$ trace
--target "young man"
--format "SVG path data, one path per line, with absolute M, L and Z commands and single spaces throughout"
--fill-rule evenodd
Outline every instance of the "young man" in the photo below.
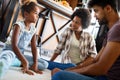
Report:
M 109 30 L 105 39 L 103 45 L 102 49 L 99 51 L 98 55 L 95 59 L 93 63 L 87 66 L 81 67 L 83 68 L 72 69 L 68 71 L 61 71 L 57 72 L 52 76 L 52 80 L 99 80 L 120 80 L 120 49 L 120 21 L 118 13 L 116 8 L 116 4 L 115 0 L 90 0 L 88 3 L 88 7 L 93 9 L 95 13 L 94 15 L 99 22 L 100 23 L 106 23 L 109 29 Z

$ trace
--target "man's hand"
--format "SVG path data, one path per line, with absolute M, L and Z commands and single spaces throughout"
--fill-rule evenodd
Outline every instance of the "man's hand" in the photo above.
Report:
M 61 71 L 61 69 L 57 68 L 56 68 L 51 71 L 51 75 L 53 75 L 57 72 Z

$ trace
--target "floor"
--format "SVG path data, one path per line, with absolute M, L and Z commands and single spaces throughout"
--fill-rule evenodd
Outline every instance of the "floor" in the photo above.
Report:
M 43 71 L 43 74 L 37 74 L 33 75 L 23 74 L 20 67 L 10 67 L 10 68 L 5 75 L 1 80 L 51 80 L 51 71 L 47 69 Z M 38 56 L 43 58 L 47 60 L 49 60 L 51 57 L 51 55 L 47 54 L 48 55 L 44 54 L 46 55 L 42 54 L 41 57 L 38 53 Z M 3 47 L 3 43 L 0 42 L 0 52 L 2 48 Z M 60 61 L 60 57 L 59 56 L 56 60 L 56 62 L 59 62 Z M 26 55 L 27 54 L 31 55 L 29 51 L 26 51 Z M 38 50 L 39 52 L 39 49 Z
M 47 69 L 43 71 L 43 74 L 36 74 L 36 73 L 33 75 L 24 74 L 21 72 L 21 68 L 19 67 L 12 67 L 7 71 L 6 75 L 0 80 L 51 80 L 51 77 L 50 70 L 47 70 Z
M 23 74 L 21 70 L 21 67 L 10 67 L 10 68 L 2 79 L 0 79 L 1 80 L 51 80 L 51 71 L 47 69 L 43 71 L 43 74 L 38 74 L 34 73 L 34 75 Z M 42 58 L 46 59 L 50 59 L 46 56 L 42 56 Z

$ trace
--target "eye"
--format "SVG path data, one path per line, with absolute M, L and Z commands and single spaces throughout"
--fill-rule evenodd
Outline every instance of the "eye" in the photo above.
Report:
M 96 9 L 94 9 L 94 12 L 97 13 L 99 11 Z
M 40 14 L 36 11 L 33 11 L 33 13 L 38 15 Z
M 72 22 L 74 22 L 76 24 L 80 24 L 80 22 L 78 21 L 72 20 Z
M 35 14 L 38 14 L 36 11 Z

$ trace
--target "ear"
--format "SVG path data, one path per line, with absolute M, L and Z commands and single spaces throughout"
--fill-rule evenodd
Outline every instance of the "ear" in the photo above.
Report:
M 24 14 L 25 19 L 28 15 L 28 12 L 25 11 Z
M 112 9 L 113 8 L 109 5 L 108 4 L 105 8 L 105 9 L 107 13 L 111 13 Z

